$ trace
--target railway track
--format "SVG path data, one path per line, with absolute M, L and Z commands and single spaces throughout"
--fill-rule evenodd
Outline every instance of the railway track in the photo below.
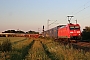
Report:
M 69 45 L 71 48 L 71 45 L 74 49 L 78 49 L 83 50 L 86 52 L 90 51 L 90 42 L 85 41 L 81 41 L 75 42 L 76 41 L 69 43 L 68 43 L 64 41 L 65 42 L 60 41 L 56 41 L 60 43 L 60 44 Z
M 75 43 L 71 43 L 72 46 L 76 49 L 81 49 L 87 52 L 88 51 L 90 51 L 90 43 L 88 42 L 79 42 Z

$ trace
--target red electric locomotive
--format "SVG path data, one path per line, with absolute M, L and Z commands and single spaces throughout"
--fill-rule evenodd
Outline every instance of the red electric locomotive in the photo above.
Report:
M 71 41 L 77 41 L 81 39 L 81 35 L 80 26 L 79 24 L 74 24 L 70 23 L 66 25 L 60 25 L 46 31 L 45 30 L 43 36 L 46 37 L 54 38 L 55 39 L 59 39 L 69 41 L 73 40 Z
M 81 35 L 80 26 L 79 24 L 74 24 L 70 23 L 70 24 L 65 25 L 67 26 L 63 26 L 59 28 L 58 29 L 58 38 L 67 38 L 71 40 L 80 40 L 81 39 Z

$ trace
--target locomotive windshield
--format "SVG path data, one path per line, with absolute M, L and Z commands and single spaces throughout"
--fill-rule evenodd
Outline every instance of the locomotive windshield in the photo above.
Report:
M 70 26 L 70 30 L 74 30 L 74 26 Z
M 79 26 L 75 26 L 75 29 L 80 29 L 80 27 Z
M 81 28 L 78 26 L 70 26 L 70 30 L 76 30 Z

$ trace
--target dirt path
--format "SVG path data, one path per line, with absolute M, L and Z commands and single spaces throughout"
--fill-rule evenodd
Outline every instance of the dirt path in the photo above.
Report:
M 27 55 L 25 60 L 51 60 L 46 54 L 44 49 L 40 41 L 38 40 L 36 40 L 33 45 L 31 49 L 29 50 L 28 55 Z

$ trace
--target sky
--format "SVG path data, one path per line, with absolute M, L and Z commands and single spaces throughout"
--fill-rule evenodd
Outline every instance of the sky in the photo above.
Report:
M 67 16 L 74 16 L 71 20 L 72 24 L 73 22 L 74 24 L 76 19 L 77 21 L 80 25 L 81 27 L 81 31 L 84 27 L 85 29 L 85 26 L 90 26 L 90 0 L 0 0 L 0 32 L 6 31 L 7 30 L 11 30 L 9 29 L 14 30 L 12 29 L 16 30 L 18 29 L 24 31 L 30 31 L 30 30 L 42 32 L 43 24 L 45 28 L 46 31 L 47 29 L 47 24 L 48 20 L 50 20 L 49 23 L 50 24 L 49 28 L 52 28 L 58 25 L 66 24 L 65 25 L 68 23 L 68 19 Z M 53 23 L 52 25 L 51 23 Z

